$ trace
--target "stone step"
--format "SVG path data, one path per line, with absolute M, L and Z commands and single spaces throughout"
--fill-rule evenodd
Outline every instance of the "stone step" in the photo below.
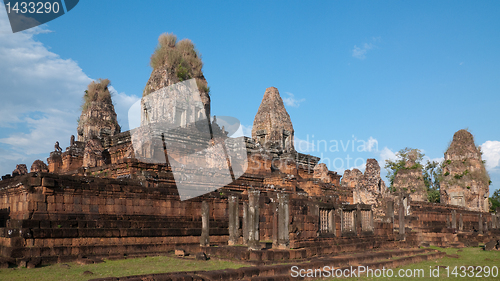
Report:
M 405 250 L 370 252 L 370 251 L 332 257 L 324 257 L 305 262 L 295 263 L 283 265 L 265 265 L 235 269 L 217 270 L 213 271 L 181 272 L 122 277 L 113 277 L 89 280 L 92 281 L 102 281 L 107 280 L 119 281 L 126 280 L 130 281 L 135 280 L 236 280 L 249 280 L 253 281 L 276 280 L 301 280 L 302 278 L 292 277 L 292 267 L 297 266 L 297 269 L 311 270 L 322 269 L 326 266 L 344 270 L 363 266 L 370 268 L 370 269 L 391 268 L 413 263 L 440 258 L 445 256 L 446 253 L 431 249 L 412 249 L 410 250 Z

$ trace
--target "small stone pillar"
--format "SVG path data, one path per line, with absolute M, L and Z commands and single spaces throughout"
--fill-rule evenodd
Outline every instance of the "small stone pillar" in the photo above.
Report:
M 370 219 L 369 217 L 370 223 L 370 228 L 373 233 L 374 231 L 374 221 L 373 210 L 373 206 L 370 206 Z
M 329 233 L 331 233 L 335 236 L 337 236 L 336 231 L 336 226 L 335 213 L 336 213 L 334 209 L 333 209 L 329 211 L 328 216 L 328 222 L 329 230 L 328 228 Z
M 385 216 L 389 223 L 394 223 L 394 201 L 390 200 L 391 201 L 387 201 L 386 212 Z
M 497 227 L 497 225 L 496 214 L 492 214 L 491 216 L 492 224 L 492 229 L 496 229 Z
M 399 229 L 400 239 L 404 239 L 405 235 L 405 207 L 403 203 L 403 199 L 401 198 L 400 202 L 399 211 Z
M 356 210 L 353 212 L 355 224 L 355 234 L 359 236 L 363 230 L 362 226 L 362 222 L 361 207 L 358 203 L 356 207 Z
M 458 228 L 459 226 L 459 231 L 463 231 L 463 215 L 461 212 L 459 215 L 459 224 Z
M 238 243 L 239 234 L 238 236 L 239 223 L 238 200 L 238 197 L 235 195 L 230 195 L 228 199 L 229 222 L 229 236 L 228 245 L 234 245 Z
M 249 198 L 248 211 L 248 244 L 249 250 L 259 250 L 261 249 L 260 245 L 259 224 L 260 207 L 259 204 L 260 191 L 256 190 L 249 190 L 248 193 Z
M 278 248 L 283 249 L 288 249 L 290 245 L 289 234 L 289 195 L 284 193 L 278 193 L 277 196 L 278 200 L 277 204 L 278 204 Z
M 272 228 L 272 247 L 274 248 L 278 248 L 278 229 L 279 225 L 278 220 L 278 203 L 276 202 L 272 202 L 271 205 L 272 211 L 273 209 Z
M 478 222 L 479 227 L 478 232 L 479 230 L 479 234 L 483 234 L 483 223 L 482 214 L 479 214 L 479 224 Z
M 242 225 L 243 243 L 244 245 L 248 245 L 249 236 L 248 233 L 248 202 L 243 202 L 243 220 Z
M 209 204 L 207 201 L 203 201 L 201 205 L 202 221 L 202 231 L 200 241 L 200 246 L 205 247 L 209 246 L 210 245 L 209 236 Z
M 451 215 L 452 213 L 452 223 L 451 227 L 454 229 L 458 228 L 457 227 L 456 212 L 456 210 L 452 210 Z

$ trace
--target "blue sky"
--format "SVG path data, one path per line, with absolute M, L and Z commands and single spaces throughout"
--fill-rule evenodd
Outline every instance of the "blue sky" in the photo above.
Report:
M 500 82 L 500 1 L 171 1 L 89 1 L 82 1 L 69 13 L 43 26 L 12 35 L 5 10 L 0 10 L 0 91 L 3 100 L 0 106 L 0 175 L 11 173 L 19 162 L 29 165 L 36 159 L 46 160 L 57 139 L 66 148 L 71 134 L 75 134 L 83 90 L 92 79 L 109 78 L 116 92 L 114 100 L 120 124 L 127 129 L 127 108 L 139 98 L 151 72 L 149 61 L 161 33 L 170 32 L 193 41 L 203 57 L 205 76 L 211 88 L 212 114 L 238 117 L 248 135 L 266 87 L 278 87 L 293 122 L 297 146 L 303 151 L 322 157 L 331 169 L 342 173 L 346 168 L 362 167 L 366 158 L 377 158 L 383 167 L 383 160 L 393 158 L 396 151 L 406 147 L 419 148 L 431 159 L 441 159 L 456 130 L 467 128 L 475 135 L 476 145 L 482 146 L 488 169 L 493 181 L 490 191 L 500 188 L 500 132 L 499 128 Z M 338 142 L 338 152 L 331 146 Z

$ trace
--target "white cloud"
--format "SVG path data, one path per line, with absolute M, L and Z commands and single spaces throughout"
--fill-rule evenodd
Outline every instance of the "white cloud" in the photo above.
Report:
M 29 133 L 19 132 L 11 133 L 8 137 L 0 139 L 1 143 L 9 145 L 13 150 L 25 155 L 38 154 L 52 151 L 55 141 L 60 141 L 61 144 L 69 142 L 70 136 L 76 128 L 77 124 L 77 119 L 73 113 L 62 111 L 55 109 L 48 109 L 42 118 L 35 119 L 28 117 L 24 118 L 24 122 L 29 130 Z
M 365 142 L 365 146 L 364 151 L 368 152 L 372 152 L 372 149 L 374 152 L 378 151 L 378 143 L 377 139 L 374 138 L 370 136 L 368 140 Z
M 234 138 L 239 137 L 245 136 L 247 137 L 251 137 L 252 127 L 253 127 L 252 125 L 248 126 L 246 126 L 242 124 L 240 124 L 240 126 L 236 132 L 232 135 L 230 136 Z
M 0 174 L 10 173 L 15 168 L 15 164 L 24 163 L 29 167 L 35 159 L 45 159 L 54 148 L 55 141 L 59 141 L 63 148 L 69 145 L 70 135 L 76 134 L 77 120 L 80 114 L 80 107 L 84 91 L 92 79 L 87 76 L 74 60 L 61 58 L 58 54 L 51 52 L 40 42 L 33 37 L 38 34 L 51 32 L 42 27 L 37 27 L 22 32 L 12 33 L 6 14 L 0 12 L 0 78 L 0 86 L 2 98 L 0 105 Z M 122 113 L 136 97 L 128 96 L 120 92 L 113 97 L 118 115 L 127 116 Z
M 487 161 L 486 162 L 486 168 L 490 171 L 491 171 L 499 167 L 500 167 L 500 141 L 487 141 L 481 145 L 481 149 L 483 153 L 482 158 Z
M 358 59 L 360 59 L 362 60 L 366 58 L 366 55 L 369 49 L 370 50 L 375 47 L 374 46 L 372 43 L 365 43 L 361 46 L 363 47 L 357 47 L 359 46 L 355 45 L 353 50 L 352 51 L 352 56 Z
M 314 152 L 314 144 L 313 142 L 309 142 L 305 140 L 303 140 L 295 136 L 294 137 L 294 144 L 295 150 L 301 153 L 309 153 Z
M 381 166 L 385 165 L 385 161 L 388 160 L 390 160 L 394 161 L 398 158 L 396 156 L 396 152 L 394 152 L 390 149 L 386 147 L 384 147 L 380 152 L 380 158 L 379 163 Z
M 129 96 L 124 93 L 118 93 L 114 87 L 110 85 L 109 89 L 112 94 L 112 98 L 115 110 L 120 126 L 121 124 L 122 131 L 125 131 L 129 129 L 129 123 L 128 118 L 129 110 L 133 104 L 140 100 L 141 98 L 133 95 Z
M 288 95 L 288 97 L 283 98 L 283 101 L 286 106 L 295 107 L 299 107 L 300 103 L 304 102 L 306 100 L 304 99 L 298 99 L 300 100 L 295 99 L 294 94 L 287 92 L 284 93 Z

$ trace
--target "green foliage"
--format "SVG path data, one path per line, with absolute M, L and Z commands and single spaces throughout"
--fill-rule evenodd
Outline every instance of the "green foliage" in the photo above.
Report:
M 500 189 L 494 192 L 492 196 L 491 195 L 489 199 L 490 205 L 490 212 L 495 212 L 497 208 L 500 208 Z
M 390 190 L 395 190 L 393 185 L 395 176 L 399 170 L 404 169 L 409 169 L 422 168 L 421 162 L 423 158 L 424 154 L 423 155 L 419 149 L 406 148 L 401 150 L 396 153 L 397 159 L 394 161 L 390 160 L 386 160 L 385 168 L 388 172 L 387 176 L 386 176 L 389 180 L 390 185 L 389 186 Z M 410 167 L 406 167 L 406 163 L 409 162 L 411 157 L 415 158 L 415 164 Z
M 440 183 L 442 179 L 443 164 L 440 163 L 436 161 L 427 161 L 427 162 L 423 170 L 423 176 L 424 182 L 426 186 L 428 189 L 439 190 L 440 188 Z
M 405 148 L 396 153 L 397 158 L 396 161 L 386 160 L 386 164 L 385 167 L 388 172 L 387 177 L 390 183 L 389 189 L 393 192 L 397 191 L 393 185 L 395 176 L 397 175 L 398 171 L 406 169 L 422 169 L 422 177 L 427 188 L 427 196 L 429 202 L 438 203 L 440 202 L 440 186 L 443 176 L 443 168 L 446 164 L 446 162 L 442 163 L 435 161 L 427 161 L 424 167 L 422 162 L 424 155 L 421 151 L 417 149 Z M 415 162 L 410 167 L 406 167 L 408 161 L 410 163 Z M 416 190 L 412 190 L 413 193 Z
M 461 174 L 455 174 L 454 177 L 456 179 L 460 179 L 468 174 L 469 172 L 470 171 L 466 170 Z
M 178 79 L 181 81 L 187 80 L 191 78 L 188 69 L 184 66 L 181 64 L 183 63 L 179 64 L 176 70 Z
M 432 190 L 428 190 L 427 197 L 428 195 L 428 201 L 432 203 L 440 203 L 440 191 L 438 190 L 434 190 L 430 189 Z
M 168 34 L 164 33 L 158 39 L 159 43 L 150 59 L 150 64 L 153 69 L 157 69 L 161 67 L 166 67 L 168 73 L 174 74 L 174 76 L 181 82 L 192 78 L 196 78 L 198 89 L 202 92 L 209 93 L 209 89 L 206 82 L 203 77 L 201 56 L 195 47 L 192 41 L 188 39 L 177 41 L 177 37 L 173 34 Z M 143 96 L 147 95 L 151 92 L 148 86 L 143 92 Z
M 443 167 L 444 163 L 440 163 L 436 161 L 427 161 L 427 162 L 423 170 L 423 174 L 424 182 L 427 188 L 428 201 L 434 203 L 440 203 L 440 183 L 443 177 Z

